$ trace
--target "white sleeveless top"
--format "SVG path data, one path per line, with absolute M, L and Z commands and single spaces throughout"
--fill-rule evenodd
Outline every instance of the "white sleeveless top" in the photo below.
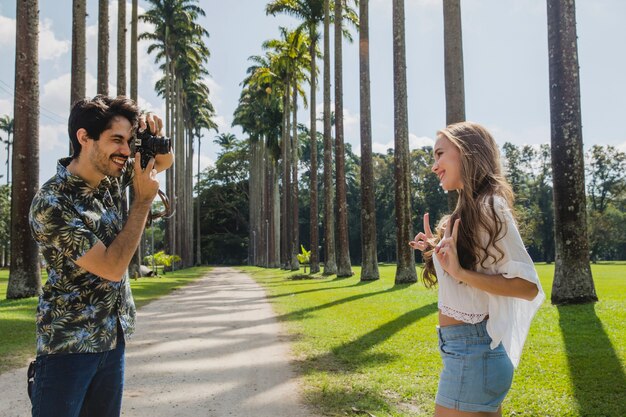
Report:
M 515 368 L 518 365 L 532 319 L 544 300 L 545 296 L 531 258 L 527 252 L 506 201 L 500 197 L 495 197 L 494 202 L 496 213 L 505 223 L 502 230 L 507 232 L 502 239 L 497 241 L 497 247 L 504 252 L 503 258 L 495 262 L 491 256 L 484 262 L 484 266 L 478 265 L 477 272 L 493 275 L 501 274 L 506 278 L 523 278 L 537 285 L 539 292 L 532 301 L 511 297 L 494 295 L 459 282 L 443 270 L 435 255 L 432 256 L 438 280 L 439 292 L 438 306 L 442 314 L 467 323 L 474 324 L 480 322 L 489 314 L 486 329 L 492 339 L 491 348 L 496 348 L 501 341 Z M 487 232 L 481 231 L 480 238 L 484 245 L 488 242 Z M 498 258 L 501 253 L 492 250 Z

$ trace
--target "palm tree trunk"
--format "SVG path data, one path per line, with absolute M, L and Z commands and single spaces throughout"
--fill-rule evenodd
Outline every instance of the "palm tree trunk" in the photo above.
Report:
M 343 94 L 342 59 L 342 24 L 343 0 L 335 0 L 335 115 L 335 142 L 337 205 L 337 228 L 338 232 L 337 247 L 338 252 L 337 261 L 337 277 L 344 277 L 352 276 L 349 248 L 346 187 L 345 168 L 344 130 L 343 125 Z
M 310 194 L 310 234 L 311 238 L 310 271 L 311 275 L 320 271 L 319 260 L 319 240 L 318 217 L 318 183 L 317 172 L 318 168 L 317 159 L 317 142 L 316 119 L 316 61 L 315 57 L 316 47 L 316 30 L 315 26 L 310 26 L 310 37 L 311 41 L 310 48 L 311 64 L 310 85 L 311 89 L 310 96 L 310 133 L 311 155 Z
M 289 267 L 291 252 L 291 241 L 290 220 L 291 215 L 290 208 L 290 197 L 291 189 L 290 174 L 291 176 L 290 159 L 291 155 L 290 146 L 289 115 L 290 117 L 289 104 L 289 82 L 286 82 L 283 98 L 283 118 L 282 141 L 281 145 L 283 173 L 282 171 L 283 183 L 283 190 L 281 204 L 281 266 L 286 269 Z
M 132 0 L 131 23 L 130 56 L 130 98 L 138 104 L 137 91 L 138 70 L 137 61 L 137 53 L 138 35 L 137 28 L 138 18 L 137 14 L 138 0 Z M 140 268 L 142 260 L 142 256 L 145 252 L 145 246 L 144 241 L 145 231 L 144 231 L 140 243 L 131 260 L 129 268 L 129 271 L 137 271 L 137 275 L 140 275 Z M 131 206 L 134 199 L 134 192 L 132 186 L 129 189 L 129 197 Z
M 109 4 L 108 0 L 99 0 L 98 34 L 98 52 L 97 89 L 97 93 L 100 94 L 108 95 L 108 66 L 109 44 L 109 33 L 108 29 L 109 15 Z
M 280 204 L 279 177 L 279 173 L 280 171 L 277 159 L 272 158 L 272 196 L 271 194 L 272 202 L 271 224 L 272 226 L 271 234 L 272 238 L 271 246 L 272 252 L 270 267 L 275 268 L 280 268 L 281 264 L 280 255 Z
M 324 67 L 323 71 L 324 75 L 324 104 L 324 170 L 323 172 L 324 180 L 324 251 L 325 249 L 324 269 L 323 275 L 332 275 L 337 273 L 335 230 L 335 222 L 334 193 L 332 167 L 333 161 L 333 145 L 331 119 L 331 83 L 330 60 L 330 0 L 324 0 Z
M 360 83 L 360 122 L 361 144 L 361 225 L 362 233 L 361 240 L 362 256 L 361 281 L 370 281 L 379 279 L 379 275 L 377 259 L 377 243 L 374 175 L 373 170 L 372 147 L 371 112 L 370 85 L 369 52 L 369 0 L 361 0 L 359 17 L 360 35 L 359 43 Z
M 132 0 L 131 19 L 130 60 L 130 98 L 138 104 L 138 55 L 137 51 L 138 45 L 138 0 Z
M 397 267 L 395 279 L 395 284 L 416 282 L 417 278 L 414 255 L 408 243 L 413 238 L 412 234 L 409 165 L 408 121 L 406 68 L 404 0 L 393 0 L 393 33 L 394 81 L 394 162 L 395 190 Z
M 290 225 L 292 229 L 290 235 L 292 239 L 290 247 L 291 251 L 290 256 L 290 268 L 293 272 L 299 270 L 299 262 L 297 256 L 299 252 L 299 215 L 298 192 L 298 130 L 297 128 L 298 96 L 297 82 L 293 84 L 293 121 L 292 125 L 293 129 L 293 141 L 290 146 L 291 150 L 291 166 L 292 170 L 291 175 L 292 177 L 290 195 L 290 202 L 289 207 L 292 211 L 290 221 Z
M 86 73 L 86 0 L 73 0 L 72 38 L 71 88 L 70 95 L 70 108 L 77 101 L 85 97 Z M 71 141 L 69 142 L 69 154 L 72 155 L 73 151 Z
M 448 125 L 459 122 L 465 121 L 464 71 L 463 60 L 461 12 L 460 0 L 443 0 L 444 26 L 444 53 L 446 108 L 446 124 Z M 458 193 L 454 190 L 447 192 L 449 210 L 454 210 L 458 199 Z
M 185 149 L 183 119 L 182 90 L 182 79 L 177 74 L 175 84 L 176 104 L 176 118 L 175 116 L 177 150 L 175 158 L 177 163 L 174 167 L 176 174 L 175 180 L 177 192 L 176 199 L 177 203 L 176 222 L 176 226 L 175 233 L 177 254 L 183 259 L 183 237 L 185 221 L 185 215 L 186 209 L 184 201 L 184 194 L 185 184 L 184 180 L 185 170 Z M 176 267 L 180 266 L 181 260 Z
M 202 262 L 201 257 L 201 232 L 200 223 L 201 215 L 200 217 L 201 203 L 200 192 L 198 188 L 196 203 L 196 260 L 195 264 L 200 266 Z M 200 162 L 201 140 L 201 136 L 202 135 L 198 134 L 198 143 L 197 166 L 197 183 L 199 187 L 200 181 Z
M 126 0 L 118 0 L 118 14 L 117 37 L 117 96 L 126 95 Z
M 85 97 L 86 69 L 85 71 L 86 59 L 86 43 L 85 39 L 86 33 L 86 0 L 73 0 L 72 40 L 71 89 L 70 106 L 72 106 L 76 101 Z
M 38 0 L 22 0 L 17 2 L 16 17 L 16 43 L 14 119 L 13 179 L 11 213 L 11 266 L 7 289 L 7 299 L 14 299 L 36 296 L 41 288 L 41 277 L 38 247 L 31 234 L 29 223 L 29 211 L 31 202 L 38 189 L 39 165 L 39 116 L 38 47 L 39 13 Z
M 579 72 L 575 12 L 575 4 L 573 0 L 547 0 L 548 31 L 552 162 L 556 254 L 555 271 L 551 299 L 553 304 L 568 304 L 593 302 L 598 300 L 590 268 L 588 240 L 584 169 L 584 160 L 581 118 Z
M 248 184 L 249 194 L 249 235 L 248 258 L 248 265 L 256 265 L 258 260 L 257 255 L 258 219 L 258 208 L 260 203 L 258 199 L 258 184 L 259 178 L 257 174 L 258 170 L 258 140 L 254 140 L 251 136 L 250 140 L 250 160 Z

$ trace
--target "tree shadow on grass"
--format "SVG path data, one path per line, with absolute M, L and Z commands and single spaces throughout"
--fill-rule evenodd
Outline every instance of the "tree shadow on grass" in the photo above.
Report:
M 279 316 L 278 317 L 279 320 L 299 320 L 305 318 L 309 313 L 347 303 L 361 299 L 395 291 L 398 291 L 404 287 L 397 285 L 396 286 L 383 290 L 375 292 L 368 292 L 360 294 L 356 294 L 351 296 L 331 301 L 327 303 L 298 310 Z M 295 294 L 300 294 L 330 289 L 333 287 L 326 287 L 319 289 L 312 289 L 294 293 Z M 346 286 L 336 287 L 334 288 L 347 288 L 366 285 L 368 283 L 362 283 L 358 283 L 347 287 Z M 287 295 L 286 293 L 281 296 Z
M 581 416 L 626 416 L 626 377 L 623 366 L 600 320 L 597 316 L 594 304 L 568 306 L 558 306 L 559 316 L 559 323 L 563 334 L 575 399 L 579 406 Z
M 334 371 L 351 371 L 361 367 L 379 363 L 389 362 L 395 359 L 392 355 L 385 353 L 375 353 L 369 352 L 373 347 L 382 343 L 403 329 L 424 318 L 438 311 L 437 303 L 433 302 L 408 312 L 381 326 L 367 333 L 352 341 L 340 345 L 331 349 L 329 352 L 307 359 L 308 366 L 317 370 Z

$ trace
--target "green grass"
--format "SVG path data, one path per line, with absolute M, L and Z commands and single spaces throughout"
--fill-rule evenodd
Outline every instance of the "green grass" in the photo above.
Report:
M 289 279 L 294 273 L 250 267 L 242 267 L 265 287 L 276 312 L 294 336 L 294 350 L 305 380 L 306 401 L 328 415 L 341 416 L 354 413 L 354 409 L 366 411 L 378 416 L 432 416 L 440 363 L 435 328 L 437 321 L 437 290 L 427 290 L 420 284 L 394 286 L 395 266 L 383 266 L 380 281 L 361 284 L 358 279 L 359 268 L 355 268 L 356 276 L 345 279 L 315 275 L 314 279 Z M 505 416 L 626 416 L 626 333 L 623 326 L 626 321 L 626 262 L 593 265 L 592 269 L 600 302 L 590 305 L 555 307 L 549 301 L 554 265 L 537 264 L 547 299 L 534 320 L 512 388 L 503 406 Z
M 35 340 L 35 314 L 37 303 L 37 297 L 19 300 L 5 300 L 9 270 L 0 270 L 0 373 L 25 365 L 34 356 Z M 206 267 L 198 267 L 173 272 L 154 278 L 147 277 L 136 280 L 131 280 L 131 285 L 135 302 L 138 308 L 166 294 L 191 282 L 207 273 L 210 268 Z

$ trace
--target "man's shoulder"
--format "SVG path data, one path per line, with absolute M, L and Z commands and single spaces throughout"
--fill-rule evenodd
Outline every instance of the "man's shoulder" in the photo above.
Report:
M 61 207 L 71 199 L 67 191 L 63 185 L 62 179 L 55 175 L 43 184 L 34 197 L 31 204 L 31 211 L 58 206 L 56 207 Z

